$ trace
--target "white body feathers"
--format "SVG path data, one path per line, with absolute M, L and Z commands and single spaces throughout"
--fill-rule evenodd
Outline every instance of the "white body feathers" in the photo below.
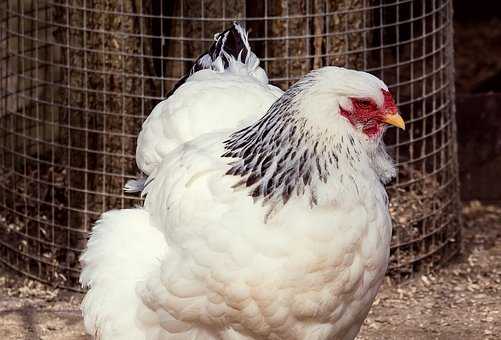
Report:
M 160 231 L 151 225 L 149 213 L 142 209 L 125 209 L 106 212 L 93 228 L 92 236 L 87 245 L 87 249 L 80 260 L 84 264 L 80 280 L 87 286 L 93 287 L 87 293 L 82 303 L 82 308 L 86 331 L 97 339 L 123 340 L 144 339 L 144 332 L 139 326 L 136 319 L 137 315 L 136 310 L 141 303 L 141 297 L 135 293 L 137 283 L 146 280 L 147 275 L 157 268 L 166 255 L 167 245 Z
M 329 183 L 319 195 L 319 203 L 312 209 L 306 195 L 293 198 L 265 223 L 267 208 L 255 203 L 245 190 L 235 191 L 232 187 L 238 178 L 223 175 L 229 168 L 219 156 L 224 151 L 220 142 L 227 134 L 214 134 L 194 141 L 166 158 L 153 181 L 148 185 L 145 209 L 154 213 L 152 219 L 156 225 L 160 225 L 172 253 L 141 288 L 140 293 L 147 307 L 141 310 L 144 315 L 167 315 L 180 322 L 159 323 L 151 334 L 163 334 L 156 339 L 169 340 L 180 329 L 187 334 L 205 334 L 200 339 L 279 339 L 301 340 L 353 339 L 367 313 L 385 273 L 391 234 L 391 223 L 386 212 L 386 197 L 380 183 L 374 188 L 374 174 L 366 179 L 357 177 L 357 185 L 362 195 L 352 195 L 353 183 L 348 180 L 344 186 L 338 182 Z

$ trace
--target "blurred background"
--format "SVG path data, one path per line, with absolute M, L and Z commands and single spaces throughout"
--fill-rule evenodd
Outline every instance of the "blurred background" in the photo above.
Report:
M 495 1 L 409 0 L 194 0 L 172 1 L 150 0 L 83 0 L 67 1 L 0 0 L 0 281 L 0 339 L 85 339 L 78 310 L 82 289 L 78 286 L 79 257 L 95 219 L 105 210 L 141 204 L 140 197 L 123 193 L 124 182 L 139 175 L 134 161 L 135 141 L 143 120 L 212 41 L 214 33 L 224 30 L 235 19 L 245 24 L 250 33 L 250 43 L 273 83 L 285 90 L 309 70 L 327 65 L 336 65 L 366 70 L 385 80 L 394 95 L 409 127 L 404 133 L 394 129 L 384 138 L 399 167 L 398 178 L 388 186 L 394 228 L 388 279 L 364 327 L 359 339 L 458 339 L 497 339 L 501 326 L 501 285 L 501 184 L 501 119 L 501 3 Z
M 499 114 L 501 109 L 501 44 L 501 3 L 483 0 L 473 3 L 466 1 L 454 1 L 455 13 L 454 25 L 455 31 L 456 99 L 458 131 L 462 192 L 462 199 L 467 200 L 478 199 L 492 201 L 498 201 L 501 197 L 501 185 L 498 174 L 501 168 L 500 159 L 501 145 L 499 140 L 500 124 Z

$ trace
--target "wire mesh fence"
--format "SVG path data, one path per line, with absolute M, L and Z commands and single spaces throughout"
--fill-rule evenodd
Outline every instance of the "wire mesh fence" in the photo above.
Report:
M 0 261 L 26 275 L 63 287 L 77 289 L 78 259 L 93 221 L 105 210 L 140 204 L 139 198 L 122 192 L 125 181 L 138 175 L 134 159 L 136 137 L 143 120 L 202 51 L 211 43 L 214 33 L 222 30 L 234 20 L 243 21 L 251 32 L 251 44 L 275 85 L 286 88 L 311 69 L 327 65 L 338 65 L 367 70 L 382 78 L 390 87 L 408 124 L 407 132 L 393 130 L 386 140 L 401 172 L 390 188 L 390 207 L 394 221 L 390 273 L 401 279 L 446 261 L 458 251 L 460 226 L 453 81 L 452 0 L 272 0 L 250 1 L 207 0 L 161 1 L 106 0 L 96 1 L 0 0 L 0 151 Z

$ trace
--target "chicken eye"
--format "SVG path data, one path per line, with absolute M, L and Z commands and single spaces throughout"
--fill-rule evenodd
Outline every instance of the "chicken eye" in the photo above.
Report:
M 366 100 L 358 100 L 358 104 L 360 108 L 365 108 L 363 109 L 369 108 L 370 104 L 370 101 Z

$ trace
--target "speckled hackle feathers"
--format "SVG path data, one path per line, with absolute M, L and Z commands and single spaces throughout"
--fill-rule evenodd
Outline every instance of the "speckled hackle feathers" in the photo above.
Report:
M 305 190 L 309 188 L 310 201 L 312 205 L 316 203 L 317 198 L 312 183 L 312 179 L 318 179 L 326 183 L 330 167 L 337 167 L 338 157 L 333 149 L 328 148 L 323 139 L 316 139 L 310 143 L 312 133 L 303 121 L 299 120 L 294 114 L 295 106 L 293 101 L 298 92 L 309 86 L 309 79 L 305 78 L 293 86 L 278 100 L 271 107 L 265 116 L 257 123 L 234 133 L 224 142 L 226 151 L 222 156 L 237 159 L 230 163 L 231 167 L 225 174 L 243 177 L 233 186 L 236 188 L 242 186 L 250 189 L 250 195 L 256 200 L 262 199 L 264 205 L 271 200 L 273 206 L 279 203 L 284 206 L 294 193 L 299 196 L 305 194 Z

